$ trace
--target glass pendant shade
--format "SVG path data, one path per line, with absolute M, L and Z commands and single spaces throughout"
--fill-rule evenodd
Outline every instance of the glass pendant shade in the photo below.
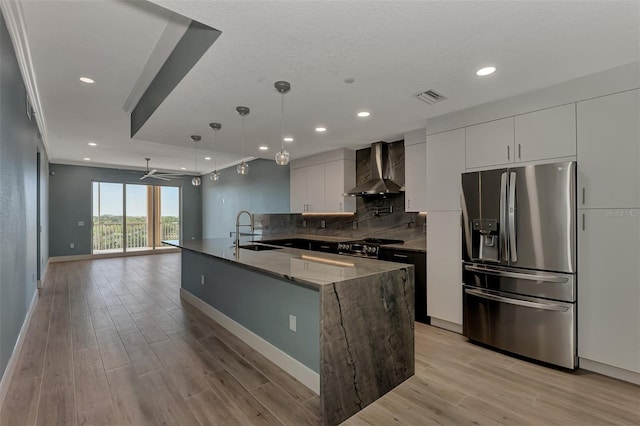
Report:
M 275 155 L 275 160 L 278 165 L 283 166 L 287 165 L 289 163 L 290 157 L 289 153 L 286 150 L 282 149 Z
M 281 149 L 275 156 L 276 165 L 285 166 L 289 163 L 290 158 L 290 154 L 284 148 L 284 95 L 290 91 L 291 87 L 290 83 L 285 81 L 278 81 L 274 83 L 275 90 L 281 94 Z
M 236 111 L 240 114 L 241 118 L 242 128 L 242 152 L 244 158 L 245 152 L 245 116 L 250 113 L 250 109 L 245 106 L 237 106 Z M 241 175 L 245 175 L 249 173 L 249 165 L 243 160 L 237 167 L 237 173 Z
M 237 167 L 237 173 L 243 175 L 245 175 L 249 173 L 249 164 L 244 161 L 242 161 Z
M 195 170 L 197 174 L 197 143 L 201 140 L 201 136 L 197 135 L 192 135 L 191 138 L 194 144 L 194 158 Z M 195 187 L 197 187 L 201 185 L 201 178 L 198 176 L 194 176 L 191 181 L 192 185 Z
M 218 181 L 220 178 L 221 173 L 217 170 L 214 170 L 210 175 L 210 180 L 213 181 Z

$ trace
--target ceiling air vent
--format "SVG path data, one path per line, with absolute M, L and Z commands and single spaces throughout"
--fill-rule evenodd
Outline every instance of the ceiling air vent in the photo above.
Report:
M 423 92 L 416 95 L 415 96 L 422 101 L 426 103 L 431 105 L 444 100 L 448 98 L 447 97 L 439 93 L 434 90 L 430 90 Z

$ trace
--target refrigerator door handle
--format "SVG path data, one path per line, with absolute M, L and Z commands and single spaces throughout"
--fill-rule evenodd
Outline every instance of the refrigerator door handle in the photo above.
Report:
M 516 172 L 510 172 L 508 205 L 509 247 L 510 256 L 512 262 L 517 262 L 517 239 L 515 219 L 516 201 Z
M 550 311 L 567 312 L 569 308 L 567 306 L 543 303 L 538 303 L 517 299 L 509 298 L 478 290 L 465 288 L 465 293 L 478 297 L 503 303 L 544 310 Z
M 505 171 L 501 176 L 500 210 L 499 212 L 500 216 L 500 229 L 499 233 L 500 243 L 500 249 L 502 260 L 509 261 L 508 245 L 506 220 L 507 212 L 507 195 L 508 181 L 507 174 Z
M 495 269 L 487 267 L 482 267 L 470 265 L 465 265 L 464 269 L 471 272 L 477 272 L 501 277 L 522 279 L 534 281 L 560 283 L 567 283 L 569 278 L 550 275 L 538 275 L 507 271 Z

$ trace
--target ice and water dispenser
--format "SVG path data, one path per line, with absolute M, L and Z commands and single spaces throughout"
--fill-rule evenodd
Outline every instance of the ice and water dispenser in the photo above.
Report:
M 476 255 L 479 260 L 498 262 L 500 258 L 499 229 L 499 222 L 495 219 L 472 219 L 472 232 L 476 235 L 471 239 L 479 246 L 473 248 L 474 255 Z

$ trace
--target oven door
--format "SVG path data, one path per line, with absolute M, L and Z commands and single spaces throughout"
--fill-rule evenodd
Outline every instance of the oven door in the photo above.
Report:
M 465 285 L 463 293 L 463 334 L 470 339 L 510 352 L 545 362 L 572 369 L 576 366 L 575 304 L 517 295 Z

